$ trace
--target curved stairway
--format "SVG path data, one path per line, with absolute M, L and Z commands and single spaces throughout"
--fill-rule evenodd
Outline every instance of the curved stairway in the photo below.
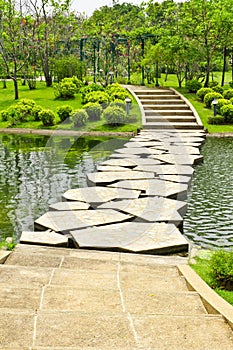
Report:
M 187 100 L 181 95 L 176 91 L 172 89 L 150 89 L 146 88 L 130 87 L 131 92 L 131 88 L 137 101 L 141 107 L 141 111 L 143 115 L 143 129 L 155 129 L 186 130 L 202 130 L 203 126 L 196 112 Z

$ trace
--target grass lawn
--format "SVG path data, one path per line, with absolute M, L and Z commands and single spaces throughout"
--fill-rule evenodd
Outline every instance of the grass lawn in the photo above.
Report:
M 29 121 L 17 124 L 16 127 L 19 128 L 46 129 L 56 129 L 71 130 L 91 131 L 110 132 L 136 132 L 141 126 L 141 117 L 140 110 L 136 102 L 132 96 L 132 107 L 130 111 L 130 117 L 129 124 L 115 127 L 110 125 L 106 125 L 103 120 L 92 122 L 88 122 L 86 126 L 81 128 L 74 128 L 72 123 L 62 123 L 61 125 L 58 116 L 55 121 L 56 125 L 48 127 L 44 127 L 41 121 Z M 56 111 L 56 108 L 63 105 L 70 105 L 74 109 L 78 109 L 82 107 L 81 101 L 81 97 L 78 93 L 74 99 L 66 100 L 61 100 L 55 99 L 53 87 L 46 87 L 45 82 L 37 82 L 37 88 L 34 90 L 29 90 L 28 86 L 23 86 L 19 81 L 19 101 L 24 98 L 33 99 L 36 103 L 44 108 Z M 0 88 L 0 111 L 4 110 L 17 103 L 14 99 L 14 89 L 13 84 L 10 80 L 7 84 L 7 89 Z M 0 128 L 6 128 L 9 126 L 9 122 L 0 122 Z
M 213 287 L 213 279 L 211 275 L 209 260 L 206 258 L 195 257 L 196 263 L 197 264 L 190 264 L 190 265 L 201 278 L 211 287 Z M 218 294 L 229 303 L 232 305 L 233 305 L 233 291 L 228 291 L 217 288 L 214 288 L 215 292 Z

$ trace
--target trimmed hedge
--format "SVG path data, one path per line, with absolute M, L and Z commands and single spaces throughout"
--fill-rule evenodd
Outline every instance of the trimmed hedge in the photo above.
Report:
M 80 109 L 73 111 L 70 118 L 71 118 L 71 120 L 74 124 L 75 128 L 76 127 L 84 126 L 87 123 L 88 119 L 88 115 L 86 111 L 83 109 Z
M 211 93 L 207 93 L 204 98 L 204 102 L 207 108 L 211 108 L 212 103 L 214 99 L 222 99 L 223 97 L 222 95 L 216 92 L 209 92 Z

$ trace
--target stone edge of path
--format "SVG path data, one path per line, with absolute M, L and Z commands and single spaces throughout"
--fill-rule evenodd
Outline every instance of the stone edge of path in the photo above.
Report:
M 233 306 L 232 306 L 222 298 L 205 283 L 200 276 L 198 276 L 196 272 L 188 265 L 182 265 L 178 264 L 177 267 L 181 276 L 185 278 L 188 288 L 192 291 L 196 291 L 200 296 L 206 308 L 208 313 L 213 314 L 221 314 L 233 330 Z
M 4 264 L 4 263 L 8 257 L 11 253 L 11 251 L 8 251 L 0 250 L 0 264 Z

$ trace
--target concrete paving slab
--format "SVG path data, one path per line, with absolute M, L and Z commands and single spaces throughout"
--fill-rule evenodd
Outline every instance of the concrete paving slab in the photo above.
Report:
M 35 345 L 38 346 L 49 346 L 54 347 L 58 346 L 71 347 L 73 346 L 74 348 L 79 346 L 83 348 L 88 347 L 97 348 L 107 347 L 114 350 L 116 346 L 124 348 L 126 346 L 133 347 L 135 346 L 135 342 L 127 316 L 90 315 L 80 314 L 73 312 L 66 313 L 62 312 L 52 312 L 50 313 L 40 313 L 38 317 L 37 326 L 37 335 Z
M 68 247 L 68 238 L 62 235 L 55 232 L 44 231 L 42 232 L 31 232 L 23 231 L 20 238 L 20 243 L 31 244 L 46 245 L 51 246 L 55 246 Z
M 178 212 L 181 216 L 185 215 L 187 207 L 187 202 L 175 200 L 162 197 L 146 197 L 144 198 L 140 198 L 136 200 L 127 200 L 105 203 L 107 204 L 100 207 L 109 208 L 115 208 L 114 209 L 132 213 L 131 215 L 138 217 L 142 217 L 147 218 L 148 221 L 169 221 L 169 218 L 176 217 L 176 212 Z
M 53 310 L 68 311 L 74 311 L 93 314 L 95 313 L 106 314 L 104 313 L 113 314 L 118 314 L 122 312 L 122 307 L 121 302 L 120 295 L 119 291 L 115 290 L 96 289 L 94 290 L 60 286 L 49 286 L 45 288 L 42 306 L 43 311 Z
M 75 201 L 71 201 L 67 202 L 58 202 L 53 204 L 49 206 L 49 211 L 62 211 L 79 210 L 86 210 L 90 208 L 90 206 L 88 203 Z
M 137 314 L 141 316 L 150 315 L 154 315 L 158 314 L 163 315 L 196 315 L 207 314 L 206 310 L 203 305 L 201 301 L 200 297 L 197 293 L 193 292 L 172 293 L 155 291 L 155 293 L 150 293 L 147 291 L 139 291 L 141 292 L 134 291 L 134 294 L 129 290 L 124 293 L 124 301 L 126 309 L 130 314 Z
M 16 312 L 11 310 L 4 310 L 2 309 L 0 313 L 0 333 L 1 347 L 11 347 L 12 349 L 16 349 L 20 346 L 20 349 L 26 348 L 32 345 L 33 334 L 34 326 L 34 312 L 29 312 L 17 310 Z
M 163 253 L 167 254 L 173 252 L 184 251 L 188 251 L 188 243 L 186 239 L 175 226 L 170 224 L 156 223 L 150 224 L 134 222 L 123 224 L 111 225 L 101 228 L 93 228 L 84 230 L 74 231 L 71 233 L 74 240 L 79 248 L 106 249 L 129 251 L 133 252 L 142 253 L 160 254 Z
M 71 189 L 65 192 L 62 196 L 63 200 L 72 201 L 81 201 L 89 204 L 93 207 L 95 207 L 101 204 L 115 199 L 138 198 L 140 194 L 140 191 L 132 190 L 133 189 L 127 190 L 123 190 L 106 187 L 100 186 L 94 186 L 92 187 L 72 189 Z
M 228 350 L 232 349 L 233 343 L 232 332 L 226 325 L 223 319 L 219 316 L 171 316 L 173 317 L 160 315 L 156 316 L 138 317 L 133 317 L 134 326 L 140 340 L 140 345 L 146 349 L 156 349 L 155 340 L 156 338 L 156 344 L 159 344 L 159 350 L 175 350 L 180 349 L 191 350 L 195 349 L 199 350 L 208 349 L 217 350 L 221 349 Z
M 139 171 L 124 171 L 122 172 L 103 172 L 91 173 L 87 174 L 87 182 L 89 186 L 101 186 L 113 183 L 120 180 L 146 179 L 153 178 L 154 178 L 154 173 Z
M 56 232 L 67 233 L 72 230 L 101 225 L 104 225 L 116 222 L 120 222 L 128 220 L 131 218 L 131 215 L 122 214 L 117 211 L 111 210 L 81 210 L 77 212 L 55 211 L 46 213 L 39 218 L 35 222 L 35 228 L 41 230 L 50 229 Z
M 52 273 L 52 269 L 50 268 L 29 267 L 19 266 L 4 265 L 0 265 L 0 280 L 2 284 L 6 284 L 10 283 L 8 282 L 12 280 L 14 285 L 21 285 L 25 287 L 38 286 L 48 284 Z
M 39 308 L 42 290 L 42 287 L 36 287 L 32 288 L 32 287 L 25 288 L 22 286 L 13 286 L 9 284 L 8 285 L 0 283 L 0 307 L 1 305 L 0 313 L 1 315 L 1 309 L 5 308 L 6 309 L 13 309 L 32 310 L 36 310 Z
M 141 196 L 158 196 L 172 198 L 179 198 L 179 200 L 186 200 L 187 196 L 188 185 L 186 184 L 177 183 L 169 181 L 162 180 L 157 178 L 153 179 L 143 180 L 136 180 L 120 181 L 114 184 L 110 185 L 111 187 L 137 190 L 141 190 Z M 100 208 L 108 208 L 108 203 L 101 205 Z
M 63 260 L 63 256 L 53 255 L 49 255 L 49 256 L 39 252 L 36 254 L 32 252 L 29 250 L 26 255 L 23 251 L 14 251 L 10 256 L 5 263 L 5 267 L 7 265 L 21 266 L 36 267 L 43 267 L 58 268 L 61 264 Z
M 85 270 L 98 271 L 115 273 L 117 272 L 118 264 L 118 259 L 114 261 L 108 259 L 108 257 L 104 259 L 104 257 L 100 258 L 100 259 L 93 257 L 82 258 L 78 255 L 73 257 L 72 256 L 66 257 L 65 256 L 62 262 L 61 267 L 62 268 L 77 270 Z

